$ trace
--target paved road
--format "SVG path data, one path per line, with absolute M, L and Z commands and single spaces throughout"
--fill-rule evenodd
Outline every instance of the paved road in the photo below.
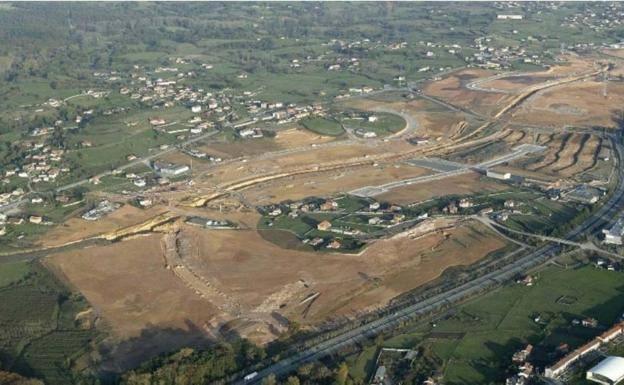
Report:
M 435 158 L 426 158 L 430 162 L 439 163 L 440 167 L 452 168 L 449 171 L 439 172 L 432 175 L 419 176 L 391 182 L 376 186 L 367 186 L 351 191 L 350 194 L 363 197 L 373 197 L 387 192 L 396 188 L 417 184 L 429 182 L 446 178 L 465 174 L 477 170 L 483 172 L 491 167 L 517 159 L 531 153 L 542 151 L 545 147 L 527 144 L 522 144 L 509 153 L 483 162 L 476 165 L 461 165 L 457 163 L 442 161 L 435 162 Z M 457 164 L 457 168 L 450 167 Z
M 301 365 L 321 358 L 336 352 L 345 347 L 374 336 L 398 325 L 402 322 L 411 320 L 416 317 L 427 315 L 446 305 L 451 305 L 461 300 L 483 292 L 511 279 L 516 275 L 521 274 L 546 262 L 556 256 L 561 251 L 561 246 L 552 244 L 538 249 L 515 261 L 495 271 L 483 275 L 473 280 L 440 294 L 435 295 L 423 301 L 413 304 L 393 313 L 333 337 L 275 363 L 264 369 L 260 370 L 254 378 L 248 381 L 241 380 L 234 383 L 238 385 L 247 384 L 256 384 L 271 374 L 279 376 L 289 373 Z M 615 215 L 623 208 L 624 201 L 624 169 L 619 165 L 624 156 L 624 151 L 620 142 L 622 138 L 612 138 L 617 157 L 618 178 L 616 187 L 606 202 L 584 222 L 566 235 L 565 240 L 574 241 L 584 234 L 593 233 L 614 219 Z

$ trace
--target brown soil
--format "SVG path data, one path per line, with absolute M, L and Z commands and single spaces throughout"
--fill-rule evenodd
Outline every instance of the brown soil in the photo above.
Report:
M 464 194 L 479 193 L 501 191 L 507 189 L 506 185 L 497 182 L 489 178 L 486 178 L 476 172 L 468 174 L 452 177 L 430 182 L 425 184 L 418 184 L 397 188 L 376 198 L 380 200 L 401 204 L 408 204 L 422 201 L 433 198 L 454 194 Z
M 64 223 L 53 228 L 42 240 L 42 246 L 56 246 L 90 237 L 122 228 L 139 223 L 153 217 L 166 211 L 165 208 L 157 206 L 145 210 L 137 208 L 128 204 L 126 204 L 119 209 L 97 221 L 87 221 L 79 217 L 71 218 Z

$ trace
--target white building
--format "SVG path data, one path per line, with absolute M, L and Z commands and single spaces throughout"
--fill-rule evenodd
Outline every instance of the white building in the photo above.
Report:
M 605 385 L 615 385 L 624 379 L 624 358 L 614 356 L 610 356 L 605 359 L 586 373 L 586 378 L 591 381 Z
M 495 179 L 503 180 L 507 180 L 511 179 L 511 173 L 508 172 L 502 173 L 494 171 L 488 169 L 486 172 L 486 176 Z
M 605 243 L 610 244 L 622 245 L 623 243 L 622 239 L 624 235 L 624 218 L 619 218 L 613 226 L 609 229 L 603 229 L 602 231 L 605 236 Z
M 497 17 L 497 19 L 502 20 L 521 20 L 523 19 L 523 15 L 515 14 L 498 14 Z
M 156 171 L 162 176 L 176 176 L 181 175 L 189 171 L 190 169 L 188 165 L 178 165 L 166 163 L 154 162 L 153 166 Z

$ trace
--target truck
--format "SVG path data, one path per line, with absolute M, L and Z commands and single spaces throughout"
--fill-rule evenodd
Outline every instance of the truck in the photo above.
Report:
M 244 381 L 247 382 L 248 382 L 255 378 L 258 374 L 258 372 L 252 372 L 244 377 Z

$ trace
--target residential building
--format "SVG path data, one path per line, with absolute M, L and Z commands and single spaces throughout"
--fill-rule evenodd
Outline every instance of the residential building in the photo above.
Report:
M 317 224 L 317 229 L 321 231 L 325 231 L 329 230 L 332 226 L 331 222 L 325 220 Z

